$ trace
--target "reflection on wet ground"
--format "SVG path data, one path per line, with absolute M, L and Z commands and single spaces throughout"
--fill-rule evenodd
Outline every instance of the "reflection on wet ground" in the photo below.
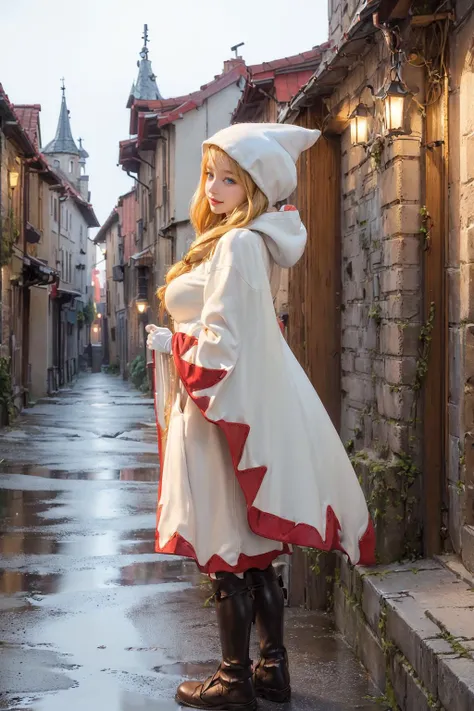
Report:
M 77 480 L 91 480 L 102 481 L 106 480 L 137 481 L 157 482 L 159 474 L 159 466 L 128 467 L 120 469 L 103 469 L 96 471 L 75 471 L 56 469 L 29 464 L 25 465 L 3 464 L 0 467 L 0 471 L 5 474 L 10 473 L 41 477 L 43 478 Z
M 0 432 L 0 502 L 0 709 L 22 711 L 133 711 L 177 711 L 173 692 L 184 678 L 200 678 L 213 673 L 220 657 L 214 610 L 204 604 L 210 592 L 207 580 L 190 560 L 154 554 L 154 534 L 158 471 L 152 404 L 113 376 L 83 376 L 74 389 L 40 402 L 13 430 Z M 262 702 L 261 710 L 326 711 L 374 711 L 381 708 L 367 697 L 376 693 L 359 664 L 324 614 L 290 609 L 287 616 L 287 641 L 290 653 L 295 693 L 292 703 L 283 707 Z M 109 449 L 97 454 L 90 443 L 106 442 Z M 253 659 L 257 657 L 256 640 L 252 640 Z M 144 439 L 127 438 L 140 432 Z

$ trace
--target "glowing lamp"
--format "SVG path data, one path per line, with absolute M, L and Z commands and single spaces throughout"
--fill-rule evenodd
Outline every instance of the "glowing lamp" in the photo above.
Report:
M 9 185 L 12 190 L 16 188 L 18 184 L 19 178 L 19 173 L 16 171 L 9 171 L 8 178 L 9 176 Z
M 137 299 L 136 302 L 137 309 L 139 314 L 144 314 L 146 311 L 148 307 L 148 301 L 145 299 Z
M 351 141 L 353 146 L 357 145 L 366 144 L 368 139 L 368 121 L 370 114 L 366 105 L 360 102 L 350 116 L 351 126 Z
M 377 96 L 383 101 L 386 132 L 391 135 L 401 134 L 405 133 L 404 124 L 405 109 L 407 97 L 412 95 L 400 78 L 397 75 Z

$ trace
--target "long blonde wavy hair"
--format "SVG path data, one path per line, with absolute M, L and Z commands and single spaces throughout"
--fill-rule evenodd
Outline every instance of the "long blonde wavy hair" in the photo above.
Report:
M 164 299 L 167 286 L 177 277 L 190 271 L 205 260 L 211 257 L 220 238 L 232 228 L 244 228 L 255 219 L 267 211 L 269 205 L 267 198 L 254 182 L 250 175 L 235 161 L 221 149 L 213 145 L 207 145 L 204 150 L 201 167 L 201 177 L 190 206 L 190 219 L 195 232 L 196 238 L 185 257 L 173 265 L 166 274 L 165 285 L 158 289 L 157 295 L 160 300 L 162 313 L 166 307 Z M 215 215 L 211 210 L 205 192 L 208 170 L 215 170 L 216 164 L 224 158 L 229 161 L 233 179 L 244 188 L 246 196 L 243 202 L 230 215 Z

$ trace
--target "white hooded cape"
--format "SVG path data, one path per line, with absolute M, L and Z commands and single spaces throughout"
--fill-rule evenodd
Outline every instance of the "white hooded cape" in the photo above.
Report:
M 267 212 L 244 229 L 232 229 L 220 239 L 211 260 L 172 281 L 166 291 L 166 305 L 176 324 L 171 351 L 180 382 L 171 392 L 171 410 L 165 450 L 160 443 L 161 466 L 156 537 L 156 551 L 193 557 L 203 572 L 242 572 L 251 567 L 264 568 L 294 544 L 326 550 L 343 550 L 353 563 L 374 563 L 375 536 L 362 490 L 338 435 L 315 390 L 289 348 L 278 325 L 273 304 L 279 283 L 280 268 L 292 267 L 303 254 L 307 234 L 295 208 L 286 206 L 281 212 Z M 296 161 L 301 152 L 313 146 L 321 132 L 279 124 L 237 124 L 224 129 L 204 143 L 219 146 L 248 172 L 272 205 L 287 198 L 296 187 Z M 160 431 L 164 428 L 165 402 L 170 392 L 169 355 L 155 355 L 156 417 Z
M 307 235 L 295 208 L 286 207 L 283 211 L 263 215 L 246 229 L 233 229 L 221 238 L 212 259 L 173 281 L 167 289 L 166 304 L 175 320 L 172 355 L 181 382 L 171 412 L 166 449 L 162 462 L 158 509 L 156 551 L 193 557 L 203 572 L 231 571 L 239 573 L 251 567 L 265 568 L 275 557 L 290 550 L 290 544 L 345 552 L 353 563 L 374 563 L 374 531 L 362 491 L 339 436 L 313 387 L 285 341 L 276 318 L 271 287 L 278 266 L 291 267 L 303 253 Z M 158 424 L 163 426 L 169 356 L 156 354 L 156 405 Z

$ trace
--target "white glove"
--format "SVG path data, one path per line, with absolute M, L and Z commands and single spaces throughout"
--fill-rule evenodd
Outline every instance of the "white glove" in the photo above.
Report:
M 148 349 L 158 351 L 162 353 L 169 354 L 171 353 L 172 332 L 167 328 L 163 327 L 159 327 L 153 324 L 149 324 L 144 328 L 149 335 L 148 335 L 146 344 Z

